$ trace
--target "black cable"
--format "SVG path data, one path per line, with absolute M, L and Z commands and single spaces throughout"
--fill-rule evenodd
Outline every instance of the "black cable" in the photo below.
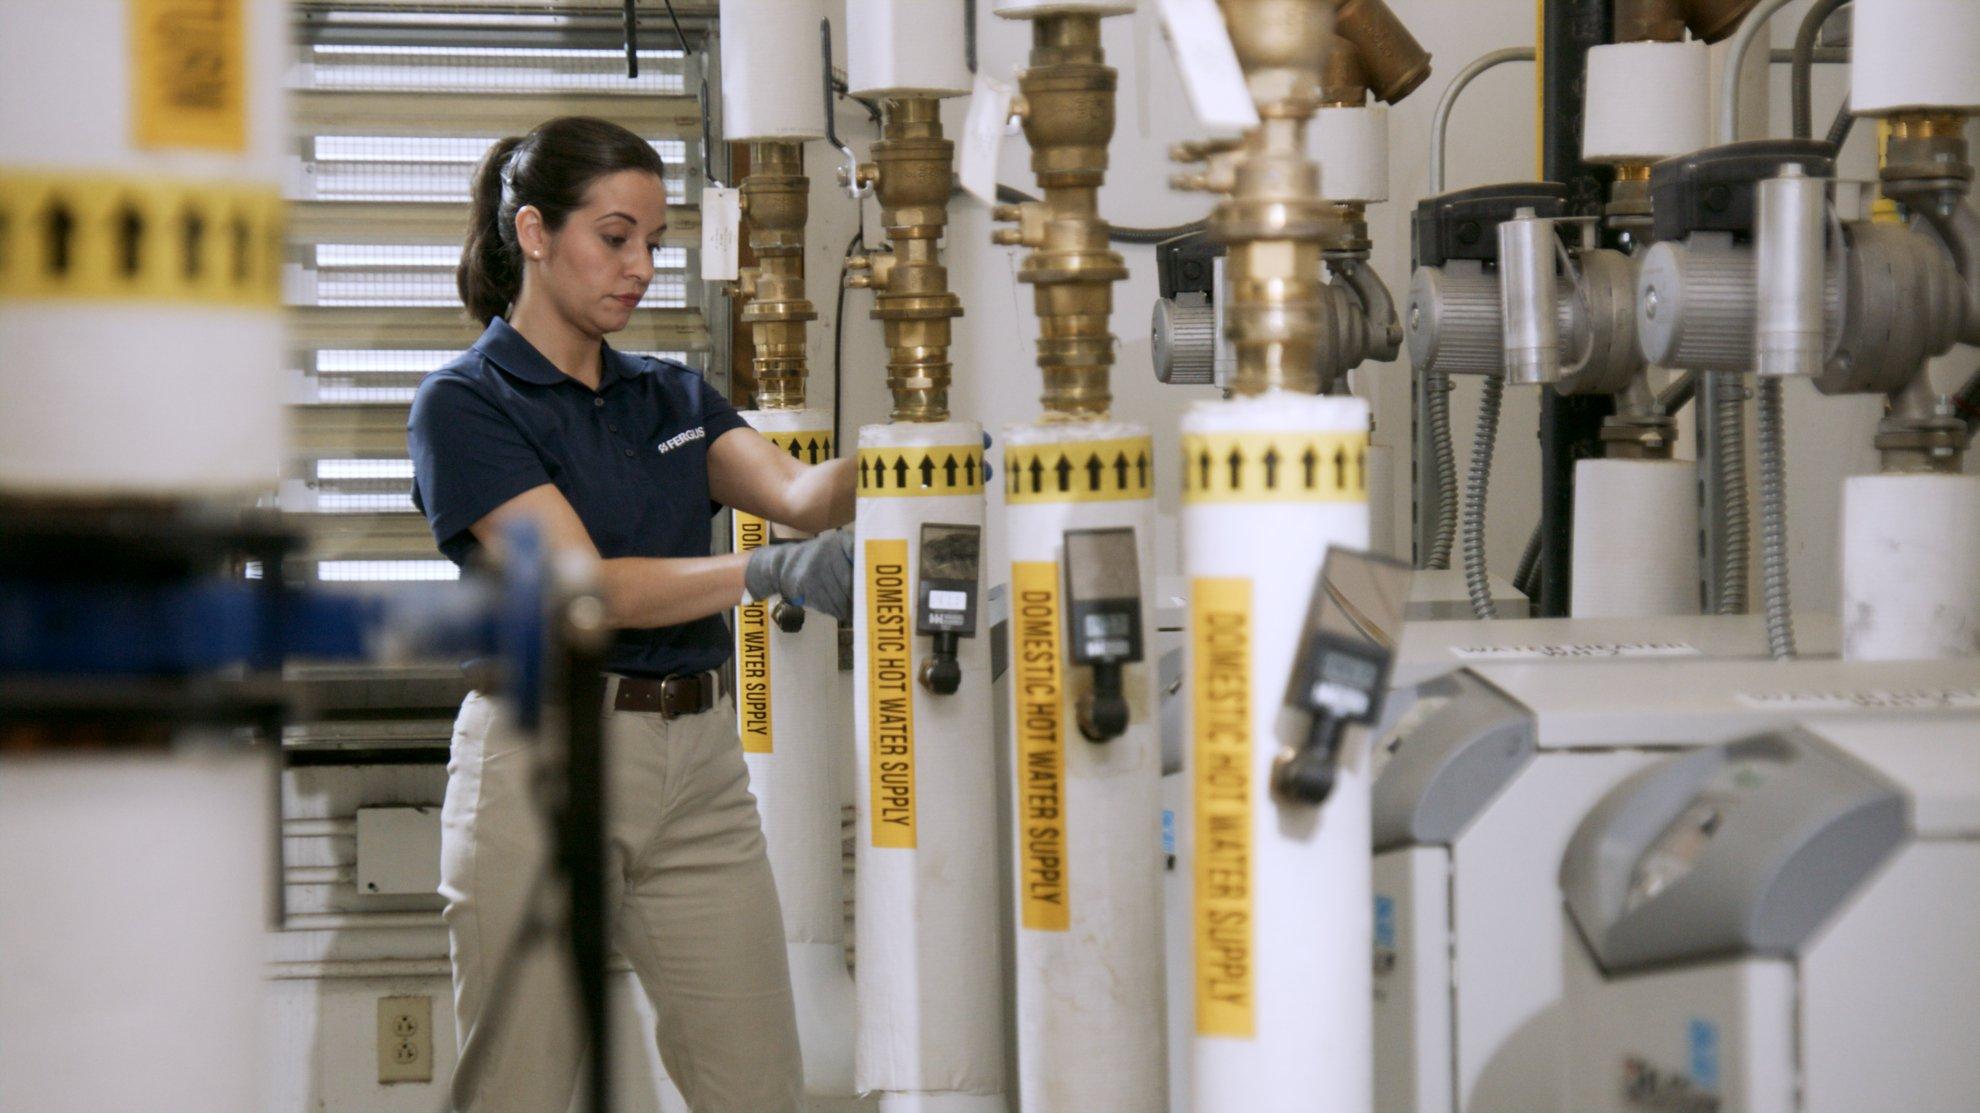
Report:
M 623 24 L 628 76 L 628 80 L 635 80 L 639 77 L 638 64 L 637 25 L 636 0 L 625 0 L 623 8 Z
M 1667 416 L 1674 415 L 1693 400 L 1696 392 L 1697 376 L 1695 372 L 1686 371 L 1673 378 L 1659 394 L 1656 403 L 1659 412 Z
M 1804 16 L 1798 29 L 1792 52 L 1791 73 L 1792 137 L 1799 139 L 1812 138 L 1812 69 L 1815 45 L 1826 19 L 1852 0 L 1815 0 Z
M 667 11 L 681 51 L 684 59 L 690 52 L 684 33 L 673 4 L 672 0 L 664 0 Z M 629 10 L 632 5 L 628 3 Z
M 1110 224 L 1108 228 L 1109 239 L 1117 243 L 1153 245 L 1178 236 L 1200 231 L 1206 227 L 1207 222 L 1200 220 L 1183 224 L 1164 227 L 1135 227 Z M 998 202 L 1010 204 L 1037 203 L 1040 199 L 1008 185 L 999 184 L 996 189 Z
M 833 408 L 832 429 L 834 443 L 843 455 L 844 442 L 841 430 L 843 403 L 843 324 L 846 295 L 847 261 L 858 251 L 864 250 L 863 228 L 864 206 L 860 206 L 860 227 L 848 243 L 843 255 L 836 296 L 834 319 L 833 386 Z
M 1513 586 L 1530 601 L 1535 598 L 1534 586 L 1541 565 L 1540 559 L 1544 536 L 1542 525 L 1536 523 L 1518 563 L 1512 582 Z
M 1850 107 L 1848 94 L 1846 93 L 1829 130 L 1827 136 L 1827 142 L 1831 149 L 1839 153 L 1847 140 L 1855 120 L 1855 116 Z

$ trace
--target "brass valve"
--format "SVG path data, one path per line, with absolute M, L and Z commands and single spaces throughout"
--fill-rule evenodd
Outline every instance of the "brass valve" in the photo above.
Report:
M 1117 72 L 1106 63 L 1100 35 L 1100 16 L 1090 11 L 1048 11 L 1033 18 L 1033 41 L 1027 67 L 1019 76 L 1020 96 L 1013 100 L 1013 115 L 1022 121 L 1043 200 L 996 207 L 993 217 L 1016 225 L 993 231 L 993 243 L 1031 248 L 1020 268 L 1018 280 L 1032 285 L 1040 329 L 1038 359 L 1044 383 L 1043 404 L 1049 418 L 1097 419 L 1109 413 L 1114 342 L 1110 329 L 1113 283 L 1127 278 L 1125 262 L 1111 247 L 1108 226 L 1098 213 L 1097 195 L 1108 165 L 1107 147 L 1114 133 Z
M 954 143 L 943 136 L 938 101 L 932 98 L 900 98 L 885 102 L 883 138 L 872 146 L 873 162 L 858 167 L 857 182 L 874 185 L 891 247 L 849 260 L 847 286 L 877 291 L 872 315 L 881 321 L 889 354 L 889 387 L 893 397 L 892 417 L 898 421 L 931 422 L 946 420 L 949 414 L 951 320 L 962 315 L 960 299 L 949 289 L 940 251 L 953 175 Z
M 1219 187 L 1228 195 L 1210 215 L 1210 235 L 1226 246 L 1226 330 L 1237 355 L 1231 389 L 1247 396 L 1278 388 L 1303 393 L 1319 392 L 1321 342 L 1333 335 L 1332 314 L 1321 283 L 1322 252 L 1328 243 L 1342 241 L 1340 212 L 1319 196 L 1319 171 L 1304 149 L 1306 123 L 1322 103 L 1327 85 L 1329 48 L 1336 46 L 1333 0 L 1219 0 L 1261 120 L 1236 146 L 1184 144 L 1177 154 L 1209 162 L 1206 173 L 1189 177 L 1188 184 Z
M 754 142 L 750 144 L 750 166 L 740 185 L 742 207 L 747 217 L 747 235 L 758 264 L 739 276 L 738 289 L 749 299 L 739 318 L 750 326 L 758 408 L 768 410 L 798 410 L 805 406 L 806 354 L 806 323 L 817 318 L 815 307 L 806 299 L 803 271 L 804 230 L 808 215 L 809 179 L 805 176 L 800 142 Z

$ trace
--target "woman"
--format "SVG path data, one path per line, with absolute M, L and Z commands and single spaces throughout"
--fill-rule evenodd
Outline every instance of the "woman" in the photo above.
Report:
M 614 351 L 603 338 L 625 327 L 649 284 L 667 216 L 661 159 L 639 136 L 603 120 L 568 116 L 494 145 L 473 181 L 471 227 L 457 276 L 462 302 L 487 328 L 473 348 L 421 382 L 408 422 L 416 499 L 445 555 L 460 564 L 495 546 L 508 523 L 530 519 L 554 549 L 594 558 L 615 639 L 607 658 L 610 910 L 615 938 L 659 1012 L 658 1045 L 669 1074 L 696 1112 L 797 1110 L 802 1078 L 779 908 L 721 670 L 731 643 L 721 614 L 745 599 L 781 594 L 843 620 L 851 609 L 851 537 L 832 529 L 851 519 L 855 499 L 849 460 L 807 468 L 746 426 L 727 402 L 686 367 Z M 454 730 L 443 821 L 442 871 L 461 1055 L 453 1086 L 457 1110 L 564 1110 L 585 1050 L 559 949 L 536 946 L 518 966 L 492 1026 L 488 992 L 510 942 L 541 910 L 546 837 L 531 795 L 532 749 L 478 692 L 465 700 Z M 807 542 L 711 557 L 709 515 L 724 504 L 820 536 Z

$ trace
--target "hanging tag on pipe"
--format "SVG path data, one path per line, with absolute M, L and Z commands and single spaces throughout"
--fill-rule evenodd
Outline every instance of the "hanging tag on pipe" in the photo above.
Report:
M 1011 116 L 1014 91 L 1012 87 L 980 73 L 975 78 L 968 112 L 958 154 L 958 176 L 962 188 L 986 205 L 996 205 L 996 178 L 1001 147 Z
M 1198 121 L 1212 131 L 1240 131 L 1259 126 L 1257 111 L 1236 56 L 1223 15 L 1214 0 L 1159 0 L 1158 6 L 1164 32 Z
M 735 188 L 708 185 L 703 188 L 701 200 L 701 277 L 704 282 L 735 281 L 739 276 L 740 194 Z

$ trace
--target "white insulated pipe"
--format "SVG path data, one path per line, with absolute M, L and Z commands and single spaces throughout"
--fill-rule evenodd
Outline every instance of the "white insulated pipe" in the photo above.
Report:
M 0 218 L 10 225 L 11 247 L 0 257 L 0 490 L 32 495 L 222 497 L 274 488 L 284 456 L 283 180 L 288 131 L 282 81 L 290 50 L 287 5 L 276 0 L 198 6 L 133 4 L 117 0 L 73 0 L 62 4 L 0 3 L 0 166 Z
M 719 0 L 723 139 L 733 142 L 806 140 L 823 138 L 825 117 L 820 25 L 826 18 L 823 0 Z
M 1886 115 L 1909 110 L 1950 109 L 1980 113 L 1980 68 L 1973 63 L 1980 50 L 1980 5 L 1968 0 L 1857 0 L 1852 6 L 1852 53 L 1850 69 L 1850 100 L 1852 111 L 1860 115 Z
M 933 640 L 916 634 L 921 530 L 927 523 L 984 526 L 982 426 L 970 421 L 865 426 L 860 432 L 855 585 L 855 723 L 858 822 L 856 848 L 857 1021 L 855 1083 L 860 1092 L 877 1093 L 882 1113 L 1003 1113 L 1005 1082 L 990 650 L 979 563 L 977 636 L 959 640 L 960 688 L 950 695 L 934 694 L 917 681 Z
M 1010 591 L 1016 908 L 1016 999 L 1021 1108 L 1030 1113 L 1168 1109 L 1162 915 L 1161 764 L 1153 614 L 1154 526 L 1152 439 L 1142 426 L 1097 422 L 1018 425 L 1005 430 L 1003 481 L 1011 572 Z M 1123 735 L 1090 742 L 1077 727 L 1076 703 L 1093 685 L 1091 670 L 1071 664 L 1066 648 L 1065 531 L 1121 527 L 1136 531 L 1144 660 L 1122 669 L 1130 722 Z
M 1579 461 L 1575 470 L 1574 541 L 1570 614 L 1575 618 L 1646 617 L 1699 614 L 1696 467 L 1688 461 L 1614 459 Z
M 1183 556 L 1190 587 L 1189 648 L 1193 1001 L 1192 1105 L 1197 1113 L 1365 1113 L 1372 1105 L 1372 896 L 1367 743 L 1361 731 L 1348 732 L 1333 793 L 1319 806 L 1281 802 L 1269 788 L 1274 756 L 1304 739 L 1307 723 L 1282 705 L 1309 600 L 1330 546 L 1366 549 L 1369 539 L 1366 470 L 1368 408 L 1360 399 L 1275 393 L 1196 405 L 1184 416 Z
M 844 949 L 839 771 L 851 746 L 849 716 L 838 680 L 838 625 L 828 614 L 808 613 L 800 630 L 786 633 L 775 620 L 776 602 L 760 601 L 738 608 L 734 621 L 737 725 L 760 816 L 783 919 L 808 1094 L 849 1098 L 853 1093 L 853 984 Z M 833 458 L 832 421 L 828 410 L 746 411 L 741 415 L 752 427 L 803 463 L 816 464 Z M 772 526 L 763 519 L 734 510 L 732 528 L 735 551 L 745 552 L 770 543 Z
M 870 98 L 909 97 L 953 97 L 970 93 L 973 82 L 964 53 L 967 36 L 964 4 L 959 0 L 847 0 L 847 82 L 852 95 Z
M 1842 514 L 1842 613 L 1843 657 L 1850 660 L 1904 660 L 1980 656 L 1980 476 L 1893 474 L 1846 478 Z
M 106 1109 L 140 1113 L 263 1108 L 263 950 L 269 910 L 276 776 L 267 751 L 193 747 L 173 754 L 13 754 L 0 761 L 0 884 L 8 909 L 0 918 L 0 1109 L 10 1113 L 95 1113 Z
M 1648 163 L 1698 150 L 1710 144 L 1709 81 L 1709 48 L 1702 42 L 1657 43 L 1639 42 L 1592 46 L 1587 55 L 1587 84 L 1582 136 L 1583 158 L 1592 163 Z

